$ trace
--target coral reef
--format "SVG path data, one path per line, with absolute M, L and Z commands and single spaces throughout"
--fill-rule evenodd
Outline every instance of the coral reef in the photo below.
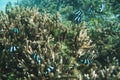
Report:
M 98 17 L 89 19 L 89 21 L 82 21 L 78 24 L 72 23 L 68 25 L 66 25 L 59 12 L 57 12 L 51 15 L 45 10 L 41 11 L 41 10 L 35 7 L 31 8 L 27 7 L 27 8 L 17 6 L 17 7 L 13 8 L 13 7 L 10 9 L 6 7 L 6 14 L 4 14 L 1 10 L 0 15 L 0 73 L 0 78 L 4 80 L 40 80 L 60 80 L 58 79 L 67 80 L 67 79 L 74 80 L 72 79 L 79 80 L 119 80 L 120 78 L 120 53 L 119 55 L 120 49 L 120 24 L 118 20 L 119 19 L 113 18 L 115 19 L 100 18 Z M 71 5 L 75 7 L 73 3 L 78 3 L 77 0 L 73 0 L 75 1 L 73 2 L 70 0 L 66 0 L 66 2 L 72 2 L 68 5 Z M 78 20 L 80 16 L 79 15 L 80 13 L 79 10 L 73 19 Z M 94 12 L 94 10 L 92 9 L 95 4 L 93 2 L 90 8 L 90 14 Z M 104 4 L 99 8 L 100 10 L 100 14 L 105 11 L 104 10 Z M 50 5 L 46 3 L 51 0 L 44 0 L 45 4 Z M 65 1 L 61 0 L 57 0 L 61 3 L 65 3 Z M 69 7 L 69 9 L 73 9 L 71 8 Z M 95 12 L 96 14 L 97 9 Z
M 84 19 L 80 20 L 79 24 L 82 21 L 88 21 L 93 18 L 98 18 L 100 19 L 102 17 L 106 18 L 111 16 L 107 16 L 110 15 L 111 15 L 112 18 L 113 16 L 112 17 L 113 14 L 115 18 L 116 17 L 120 19 L 119 8 L 119 1 L 117 0 L 105 0 L 107 1 L 101 0 L 76 0 L 72 1 L 74 0 L 56 0 L 58 1 L 54 0 L 43 0 L 45 1 L 38 0 L 40 1 L 36 0 L 22 0 L 20 4 L 20 6 L 22 5 L 26 7 L 33 7 L 37 6 L 38 7 L 40 12 L 44 12 L 44 10 L 45 10 L 52 15 L 57 12 L 59 12 L 61 15 L 63 20 L 66 21 L 66 20 L 68 21 L 69 20 L 76 23 L 76 20 L 75 22 L 73 18 L 72 21 L 70 17 L 75 18 L 70 14 L 72 14 L 76 11 L 80 11 L 78 10 L 82 11 L 82 18 Z M 98 16 L 99 14 L 99 18 Z

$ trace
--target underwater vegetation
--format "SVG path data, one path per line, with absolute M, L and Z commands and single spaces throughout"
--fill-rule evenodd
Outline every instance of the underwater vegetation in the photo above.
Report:
M 28 6 L 31 7 L 36 7 L 34 6 L 38 7 L 40 12 L 44 12 L 45 9 L 46 11 L 46 12 L 51 14 L 52 15 L 57 12 L 59 12 L 61 14 L 63 22 L 64 21 L 71 21 L 71 22 L 76 24 L 77 22 L 77 24 L 81 22 L 82 21 L 88 21 L 93 18 L 98 18 L 98 14 L 99 15 L 99 19 L 104 16 L 105 18 L 107 17 L 111 17 L 111 18 L 115 17 L 120 19 L 119 8 L 119 0 L 98 0 L 100 1 L 96 0 L 63 0 L 65 1 L 61 0 L 43 0 L 45 1 L 39 0 L 24 0 L 18 5 L 28 7 Z M 74 14 L 75 11 L 79 11 L 79 9 L 82 13 L 82 16 L 81 20 L 76 22 L 74 19 L 75 15 L 70 15 L 73 14 Z M 75 19 L 80 19 L 80 17 L 76 16 L 77 17 L 79 17 Z
M 117 19 L 112 21 L 106 20 L 106 21 L 102 23 L 103 19 L 95 19 L 91 20 L 88 22 L 82 22 L 79 24 L 70 24 L 70 26 L 64 25 L 61 21 L 61 17 L 59 13 L 55 13 L 54 15 L 47 14 L 45 11 L 41 13 L 39 12 L 38 8 L 34 8 L 14 7 L 16 8 L 6 9 L 6 15 L 2 12 L 0 12 L 0 63 L 0 78 L 4 80 L 10 80 L 8 79 L 17 80 L 15 79 L 22 80 L 20 79 L 27 80 L 46 80 L 55 79 L 53 80 L 61 79 L 66 80 L 64 79 L 69 79 L 90 80 L 88 79 L 95 80 L 93 79 L 102 80 L 110 80 L 110 79 L 114 80 L 118 80 L 120 79 L 119 74 L 120 76 L 120 53 L 119 55 L 120 49 L 120 23 L 116 21 L 118 20 Z M 81 11 L 77 11 L 76 14 L 78 17 Z
M 107 5 L 110 1 L 108 0 L 105 2 L 93 0 L 89 3 L 88 0 L 82 0 L 80 3 L 80 0 L 30 0 L 31 2 L 24 0 L 23 5 L 27 5 L 23 7 L 23 6 L 17 7 L 19 6 L 9 8 L 7 5 L 5 12 L 6 13 L 0 12 L 0 79 L 5 80 L 60 80 L 69 80 L 67 79 L 74 80 L 119 80 L 120 78 L 120 25 L 119 18 L 113 13 L 111 11 Z M 29 4 L 24 4 L 27 2 Z M 36 7 L 33 5 L 36 4 Z M 77 6 L 74 4 L 78 4 Z M 97 7 L 96 9 L 96 5 L 98 5 Z

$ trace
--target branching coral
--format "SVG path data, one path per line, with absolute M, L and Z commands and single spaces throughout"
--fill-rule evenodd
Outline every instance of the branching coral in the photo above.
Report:
M 49 15 L 46 13 L 42 14 L 38 12 L 37 8 L 30 9 L 30 8 L 25 9 L 24 7 L 21 8 L 17 7 L 15 8 L 7 9 L 5 15 L 1 13 L 1 19 L 0 23 L 1 31 L 1 47 L 0 47 L 2 51 L 1 52 L 1 61 L 0 65 L 4 64 L 4 65 L 0 67 L 1 69 L 1 73 L 4 75 L 1 75 L 2 79 L 9 79 L 5 76 L 9 75 L 8 76 L 14 75 L 14 78 L 17 79 L 42 79 L 46 78 L 47 79 L 54 78 L 58 78 L 58 77 L 63 75 L 62 71 L 62 66 L 59 66 L 64 62 L 62 62 L 64 55 L 62 56 L 63 53 L 67 55 L 66 53 L 69 53 L 69 51 L 67 52 L 64 50 L 70 50 L 67 48 L 69 47 L 65 44 L 64 43 L 67 37 L 67 28 L 62 25 L 61 22 L 60 16 L 58 13 L 53 16 L 53 17 Z M 6 69 L 10 70 L 7 72 L 4 70 Z M 65 49 L 64 45 L 67 47 Z M 17 76 L 22 75 L 19 77 Z M 63 45 L 62 43 L 63 41 Z
M 44 13 L 40 13 L 37 8 L 33 8 L 15 7 L 17 8 L 6 9 L 6 14 L 5 14 L 1 12 L 0 15 L 0 58 L 1 62 L 0 63 L 0 77 L 3 79 L 15 79 L 22 80 L 20 79 L 30 80 L 32 79 L 37 80 L 42 79 L 40 80 L 49 79 L 73 79 L 73 78 L 82 80 L 82 78 L 87 79 L 85 80 L 92 79 L 119 79 L 119 45 L 119 34 L 120 36 L 119 27 L 119 23 L 115 22 L 116 23 L 107 22 L 106 20 L 107 25 L 102 25 L 96 20 L 91 21 L 87 23 L 88 22 L 82 22 L 79 24 L 72 24 L 68 26 L 64 25 L 61 18 L 60 14 L 58 13 L 51 15 L 44 11 Z M 101 57 L 104 62 L 102 64 Z M 100 26 L 104 26 L 105 27 L 100 27 Z
M 76 55 L 81 56 L 86 54 L 91 54 L 93 56 L 94 55 L 94 48 L 95 48 L 95 44 L 92 44 L 92 41 L 88 35 L 88 33 L 87 33 L 87 27 L 86 27 L 86 23 L 84 22 L 84 23 L 82 23 L 81 28 L 79 27 L 79 29 L 77 29 L 77 31 L 75 35 L 75 38 L 74 38 L 75 49 L 76 49 Z M 78 27 L 77 28 L 78 28 Z

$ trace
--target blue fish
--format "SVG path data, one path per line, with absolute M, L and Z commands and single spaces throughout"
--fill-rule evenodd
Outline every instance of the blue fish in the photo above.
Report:
M 90 65 L 88 64 L 90 64 L 90 60 L 89 59 L 85 59 L 83 63 L 86 64 Z
M 81 11 L 77 11 L 76 10 L 75 15 L 80 15 L 81 13 Z
M 92 6 L 92 5 L 88 8 L 87 13 L 87 14 L 91 14 L 90 15 L 93 13 Z
M 46 74 L 47 74 L 53 71 L 54 69 L 54 67 L 53 66 L 49 66 L 47 69 Z
M 16 46 L 12 46 L 11 45 L 10 50 L 11 53 L 17 51 L 17 47 Z
M 14 27 L 13 30 L 15 33 L 19 33 L 19 29 L 16 27 Z
M 82 12 L 79 10 L 75 12 L 74 15 L 74 21 L 78 23 L 81 22 Z
M 33 57 L 38 64 L 39 66 L 41 63 L 41 61 L 39 55 L 37 55 L 36 52 L 33 56 Z
M 81 18 L 82 17 L 78 16 L 76 17 L 75 17 L 74 21 L 77 22 L 81 22 Z
M 90 64 L 90 60 L 88 59 L 83 59 L 79 61 L 80 65 L 81 63 L 84 64 L 89 65 Z
M 82 56 L 77 58 L 77 62 L 80 64 L 90 65 L 91 63 L 91 59 L 87 56 L 89 55 L 84 55 Z
M 100 9 L 100 13 L 101 11 L 102 13 L 105 8 L 105 4 L 102 4 Z

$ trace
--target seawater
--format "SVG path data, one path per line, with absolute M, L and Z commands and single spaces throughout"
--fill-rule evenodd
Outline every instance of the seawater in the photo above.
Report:
M 0 11 L 3 11 L 4 13 L 6 5 L 8 2 L 11 2 L 14 7 L 14 4 L 18 2 L 20 0 L 0 0 Z

